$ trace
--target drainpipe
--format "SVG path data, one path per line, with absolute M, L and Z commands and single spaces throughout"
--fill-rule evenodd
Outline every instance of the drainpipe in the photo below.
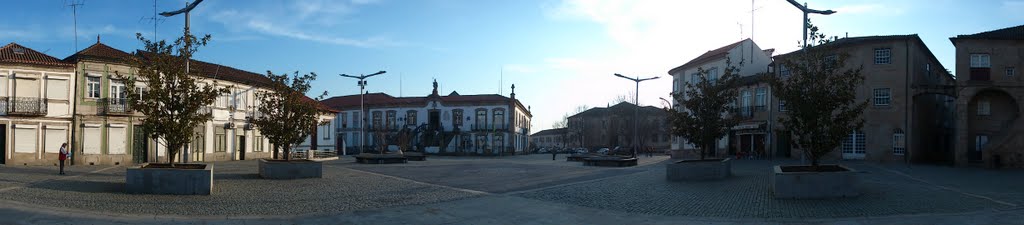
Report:
M 910 95 L 910 77 L 914 75 L 910 73 L 910 69 L 913 64 L 910 61 L 910 48 L 909 44 L 910 38 L 905 40 L 906 63 L 905 90 L 905 96 L 906 100 L 904 113 L 905 113 L 904 127 L 906 128 L 904 139 L 904 153 L 905 163 L 908 167 L 910 165 L 910 161 L 912 146 L 913 141 L 907 141 L 910 140 L 912 136 L 912 129 L 909 125 L 910 123 L 912 106 L 913 100 L 913 96 Z
M 75 66 L 74 90 L 71 103 L 72 107 L 72 120 L 71 127 L 69 127 L 71 131 L 71 144 L 69 144 L 72 153 L 71 158 L 69 165 L 75 165 L 76 158 L 79 154 L 78 150 L 78 145 L 74 143 L 78 140 L 76 133 L 77 128 L 79 128 L 78 123 L 80 123 L 79 119 L 77 115 L 78 95 L 78 90 L 82 90 L 79 86 L 79 73 L 78 66 Z

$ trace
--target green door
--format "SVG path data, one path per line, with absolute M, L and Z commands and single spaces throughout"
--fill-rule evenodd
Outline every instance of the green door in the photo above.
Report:
M 135 164 L 139 164 L 147 162 L 148 156 L 148 148 L 147 135 L 140 126 L 134 126 L 133 129 L 132 153 L 133 157 L 133 161 Z

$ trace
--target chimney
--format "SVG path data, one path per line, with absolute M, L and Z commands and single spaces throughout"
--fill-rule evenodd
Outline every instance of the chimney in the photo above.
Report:
M 97 43 L 100 43 L 100 36 L 101 35 L 97 34 Z

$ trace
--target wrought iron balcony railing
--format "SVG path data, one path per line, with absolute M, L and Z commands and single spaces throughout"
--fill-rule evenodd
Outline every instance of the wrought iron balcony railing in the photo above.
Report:
M 126 98 L 103 98 L 98 100 L 98 113 L 105 115 L 119 115 L 130 114 L 133 112 L 130 104 Z
M 29 97 L 6 97 L 7 109 L 8 114 L 14 115 L 33 116 L 41 116 L 47 114 L 47 98 Z
M 474 124 L 470 127 L 472 131 L 503 131 L 508 129 L 508 125 L 504 124 Z

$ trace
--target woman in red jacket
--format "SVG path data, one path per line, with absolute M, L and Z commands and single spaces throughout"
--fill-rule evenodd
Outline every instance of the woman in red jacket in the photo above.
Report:
M 65 161 L 67 158 L 68 154 L 67 147 L 67 143 L 63 143 L 60 148 L 59 152 L 60 170 L 60 175 L 65 175 L 64 170 Z

